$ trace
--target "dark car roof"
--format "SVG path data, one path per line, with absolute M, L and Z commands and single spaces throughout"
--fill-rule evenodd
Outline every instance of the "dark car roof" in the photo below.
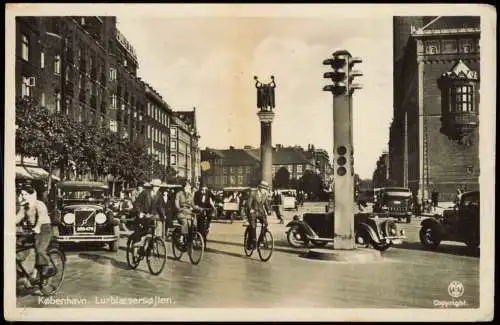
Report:
M 95 190 L 99 189 L 100 190 L 106 190 L 109 188 L 106 184 L 102 182 L 84 181 L 65 181 L 64 182 L 60 182 L 57 186 L 62 189 L 75 189 L 90 190 L 94 189 Z

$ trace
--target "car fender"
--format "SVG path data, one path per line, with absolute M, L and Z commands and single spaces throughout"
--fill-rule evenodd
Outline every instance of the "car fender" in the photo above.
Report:
M 290 227 L 296 226 L 299 227 L 300 231 L 301 231 L 308 236 L 315 237 L 316 235 L 316 234 L 308 224 L 301 220 L 292 220 L 285 226 Z
M 359 223 L 357 226 L 357 231 L 363 231 L 368 235 L 369 235 L 372 240 L 376 243 L 380 243 L 380 239 L 379 236 L 376 231 L 372 227 L 365 223 Z
M 440 221 L 433 218 L 427 218 L 421 222 L 421 227 L 424 228 L 431 228 L 435 229 L 438 233 L 439 235 L 443 235 L 445 232 L 444 226 L 442 225 Z

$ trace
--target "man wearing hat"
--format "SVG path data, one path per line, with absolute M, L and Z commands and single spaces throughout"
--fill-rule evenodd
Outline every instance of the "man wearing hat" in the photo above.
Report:
M 212 194 L 208 189 L 207 185 L 202 185 L 200 190 L 196 191 L 194 195 L 194 204 L 198 207 L 205 210 L 198 220 L 198 229 L 200 229 L 206 243 L 206 241 L 212 217 L 212 213 L 215 209 L 215 205 Z
M 154 180 L 150 183 L 148 182 L 144 183 L 144 189 L 139 195 L 136 200 L 135 204 L 135 208 L 137 215 L 137 224 L 142 226 L 137 229 L 132 235 L 135 241 L 138 241 L 133 245 L 137 247 L 142 247 L 143 243 L 144 237 L 148 232 L 148 228 L 152 226 L 152 222 L 151 218 L 156 212 L 156 207 L 158 199 L 157 194 L 160 187 L 160 182 Z
M 268 192 L 270 188 L 268 183 L 263 180 L 259 183 L 257 190 L 250 193 L 247 203 L 247 208 L 249 213 L 248 217 L 251 231 L 250 232 L 249 240 L 246 244 L 249 249 L 252 249 L 256 247 L 256 218 L 262 223 L 263 227 L 268 227 L 267 219 L 267 215 L 271 215 L 269 192 Z

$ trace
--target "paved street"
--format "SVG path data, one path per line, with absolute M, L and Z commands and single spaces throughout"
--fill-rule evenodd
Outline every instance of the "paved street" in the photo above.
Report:
M 291 248 L 286 241 L 286 225 L 279 225 L 275 218 L 270 218 L 270 227 L 275 239 L 275 252 L 269 262 L 261 262 L 255 252 L 251 258 L 245 257 L 242 245 L 244 229 L 241 222 L 230 223 L 213 222 L 205 256 L 199 265 L 191 265 L 186 255 L 179 261 L 173 261 L 170 243 L 166 243 L 170 258 L 161 276 L 154 276 L 149 274 L 145 261 L 141 262 L 137 270 L 128 269 L 125 252 L 126 238 L 122 238 L 119 252 L 115 254 L 104 250 L 68 251 L 66 278 L 60 291 L 54 298 L 80 299 L 80 304 L 72 304 L 71 307 L 145 307 L 154 305 L 149 299 L 153 299 L 160 308 L 185 307 L 241 307 L 298 307 L 369 308 L 373 307 L 396 308 L 400 307 L 435 308 L 435 301 L 452 301 L 447 289 L 451 281 L 461 281 L 466 292 L 458 299 L 466 301 L 466 307 L 477 308 L 479 303 L 479 254 L 471 253 L 463 244 L 444 242 L 436 252 L 422 251 L 418 239 L 419 217 L 410 224 L 401 223 L 397 224 L 406 230 L 408 238 L 402 246 L 391 248 L 383 253 L 382 261 L 359 264 L 339 263 L 306 259 L 302 254 L 308 250 Z M 34 296 L 22 295 L 18 297 L 18 307 L 63 307 L 68 305 L 44 303 Z M 113 303 L 114 298 L 148 298 L 132 305 Z M 324 203 L 307 203 L 302 211 L 309 210 L 324 211 Z M 286 217 L 289 221 L 295 212 L 286 212 Z

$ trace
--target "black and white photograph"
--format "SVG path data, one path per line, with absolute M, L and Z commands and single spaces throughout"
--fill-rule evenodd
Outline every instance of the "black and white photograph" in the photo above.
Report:
M 4 140 L 4 307 L 6 320 L 235 321 L 484 321 L 493 319 L 494 277 L 496 69 L 496 10 L 488 5 L 246 4 L 10 4 L 6 6 Z

